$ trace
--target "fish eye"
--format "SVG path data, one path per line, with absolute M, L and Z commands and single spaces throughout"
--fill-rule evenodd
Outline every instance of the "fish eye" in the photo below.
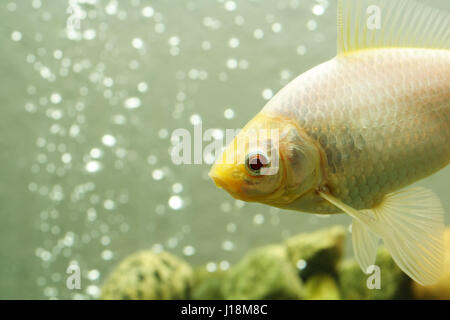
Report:
M 262 167 L 263 168 L 265 168 L 270 166 L 270 162 L 268 158 L 264 153 L 260 152 L 253 152 L 247 155 L 245 165 L 247 170 L 250 174 L 255 176 L 260 175 Z

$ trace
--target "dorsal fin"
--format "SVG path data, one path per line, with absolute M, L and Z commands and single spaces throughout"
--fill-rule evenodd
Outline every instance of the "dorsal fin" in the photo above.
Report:
M 419 48 L 442 49 L 450 49 L 450 15 L 447 11 L 431 8 L 412 0 L 338 0 L 338 10 L 337 22 L 338 26 L 337 43 L 337 50 L 338 56 L 345 55 L 360 50 L 382 48 Z

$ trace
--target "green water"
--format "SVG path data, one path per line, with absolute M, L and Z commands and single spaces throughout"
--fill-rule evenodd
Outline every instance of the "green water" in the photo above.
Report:
M 260 1 L 215 1 L 211 0 L 177 1 L 111 0 L 79 1 L 85 15 L 73 37 L 67 34 L 67 26 L 69 1 L 7 0 L 0 3 L 0 77 L 0 148 L 0 298 L 95 298 L 106 275 L 122 258 L 139 249 L 167 250 L 194 264 L 208 263 L 211 268 L 230 268 L 249 248 L 282 240 L 296 233 L 338 224 L 348 225 L 351 219 L 344 215 L 320 216 L 284 211 L 261 205 L 238 202 L 214 186 L 207 176 L 209 164 L 174 166 L 169 153 L 172 130 L 185 128 L 193 132 L 193 123 L 201 120 L 203 128 L 233 129 L 242 127 L 265 103 L 269 97 L 297 75 L 335 55 L 335 1 L 294 0 Z M 448 168 L 418 184 L 434 189 L 444 203 L 449 224 L 450 202 L 448 194 L 450 172 Z M 66 270 L 70 263 L 79 265 L 82 275 L 80 291 L 66 288 Z M 429 1 L 434 7 L 449 8 L 448 0 Z

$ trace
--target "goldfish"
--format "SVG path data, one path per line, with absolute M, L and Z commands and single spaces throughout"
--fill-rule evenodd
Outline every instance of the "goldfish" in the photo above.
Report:
M 279 91 L 254 118 L 250 120 L 216 160 L 209 173 L 215 184 L 237 199 L 259 203 L 284 209 L 317 214 L 348 214 L 352 219 L 351 230 L 354 255 L 365 274 L 376 261 L 376 250 L 381 240 L 398 266 L 410 277 L 422 286 L 435 283 L 442 273 L 444 256 L 443 242 L 444 212 L 441 202 L 431 189 L 408 186 L 447 167 L 450 156 L 450 14 L 411 0 L 394 1 L 380 0 L 338 0 L 337 21 L 337 56 L 300 75 Z

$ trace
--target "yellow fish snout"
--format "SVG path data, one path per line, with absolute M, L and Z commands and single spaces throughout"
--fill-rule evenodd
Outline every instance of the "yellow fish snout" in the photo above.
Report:
M 226 164 L 216 163 L 211 169 L 208 175 L 214 182 L 217 187 L 222 188 L 229 192 L 233 197 L 238 198 L 238 194 L 241 193 L 241 189 L 242 181 L 239 179 L 232 178 L 236 175 L 235 170 L 232 165 Z

